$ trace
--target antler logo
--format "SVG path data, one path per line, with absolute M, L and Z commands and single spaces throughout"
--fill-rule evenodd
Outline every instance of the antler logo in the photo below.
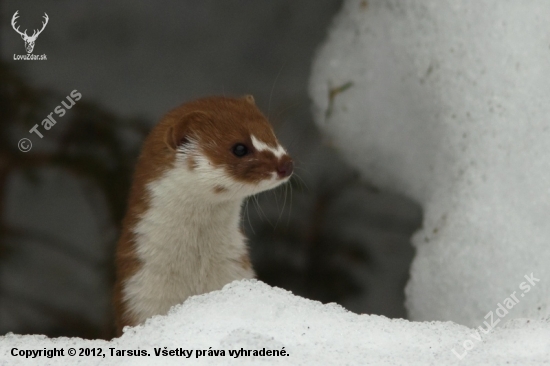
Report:
M 16 20 L 19 16 L 18 15 L 18 9 L 12 17 L 11 24 L 14 30 L 19 34 L 20 34 L 25 43 L 25 47 L 28 54 L 32 53 L 37 38 L 45 28 L 48 22 L 49 18 L 47 14 L 44 15 L 45 20 L 42 24 L 42 29 L 38 30 L 34 30 L 33 34 L 30 36 L 27 35 L 26 28 L 24 32 L 19 31 L 19 27 L 16 28 Z

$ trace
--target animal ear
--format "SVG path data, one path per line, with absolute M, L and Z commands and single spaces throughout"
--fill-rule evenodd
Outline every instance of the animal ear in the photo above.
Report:
M 249 103 L 253 105 L 255 105 L 255 101 L 253 96 L 249 94 L 250 95 L 245 95 L 243 98 Z
M 172 150 L 176 150 L 180 146 L 189 143 L 192 138 L 192 128 L 193 124 L 199 122 L 203 121 L 208 118 L 208 114 L 200 111 L 195 111 L 184 115 L 171 126 L 167 131 L 165 138 L 165 142 Z

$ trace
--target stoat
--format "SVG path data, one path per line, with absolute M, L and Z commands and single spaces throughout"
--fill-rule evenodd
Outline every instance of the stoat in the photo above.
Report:
M 172 306 L 183 302 L 190 296 L 217 290 L 235 280 L 253 278 L 255 274 L 250 263 L 245 238 L 240 228 L 242 204 L 245 198 L 280 185 L 289 179 L 293 170 L 292 159 L 278 141 L 269 122 L 256 106 L 252 95 L 240 98 L 210 97 L 189 102 L 169 112 L 153 129 L 145 141 L 137 165 L 116 256 L 117 276 L 115 287 L 115 312 L 117 332 L 120 336 L 123 326 L 140 324 L 153 315 L 166 314 Z

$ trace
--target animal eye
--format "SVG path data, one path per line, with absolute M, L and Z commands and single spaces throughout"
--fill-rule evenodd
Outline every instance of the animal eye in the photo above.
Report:
M 242 157 L 246 155 L 249 151 L 247 147 L 243 144 L 239 143 L 235 145 L 234 145 L 232 149 L 234 155 L 238 157 Z

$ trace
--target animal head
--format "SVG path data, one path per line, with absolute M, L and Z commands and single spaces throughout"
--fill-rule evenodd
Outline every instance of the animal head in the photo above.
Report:
M 37 38 L 47 25 L 49 18 L 46 12 L 44 16 L 45 21 L 42 24 L 42 28 L 39 30 L 35 30 L 31 36 L 27 35 L 26 28 L 24 32 L 19 31 L 19 26 L 16 27 L 16 20 L 19 16 L 18 15 L 18 11 L 16 11 L 12 18 L 11 24 L 14 30 L 19 34 L 20 34 L 25 43 L 25 48 L 28 54 L 32 53 Z
M 199 195 L 205 193 L 216 200 L 240 199 L 275 187 L 289 180 L 293 170 L 293 161 L 284 148 L 280 145 L 270 124 L 256 106 L 252 95 L 239 98 L 211 97 L 197 100 L 186 104 L 170 112 L 156 128 L 152 135 L 157 137 L 149 145 L 149 153 L 174 157 L 170 159 L 174 176 L 182 180 L 182 184 L 191 182 L 192 188 Z

